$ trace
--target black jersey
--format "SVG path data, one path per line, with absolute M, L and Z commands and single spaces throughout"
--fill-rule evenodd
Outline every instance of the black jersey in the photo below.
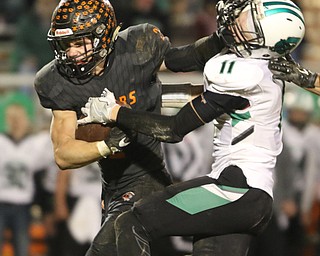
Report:
M 160 113 L 161 101 L 161 83 L 158 78 L 157 71 L 170 47 L 170 42 L 166 40 L 157 28 L 149 24 L 144 24 L 130 27 L 119 33 L 113 52 L 110 54 L 106 68 L 103 75 L 95 77 L 85 84 L 81 85 L 75 84 L 62 77 L 58 71 L 55 60 L 43 67 L 37 74 L 35 80 L 35 87 L 41 103 L 43 107 L 55 110 L 71 110 L 76 112 L 79 119 L 81 115 L 81 107 L 83 107 L 90 97 L 98 97 L 102 95 L 105 88 L 113 92 L 117 99 L 128 104 L 134 109 L 144 110 L 157 113 Z M 147 172 L 160 171 L 166 173 L 160 143 L 152 138 L 138 133 L 136 141 L 131 144 L 125 152 L 125 157 L 120 159 L 105 158 L 99 161 L 102 170 L 102 174 L 108 188 L 111 189 L 119 189 L 133 182 L 139 176 L 143 175 Z

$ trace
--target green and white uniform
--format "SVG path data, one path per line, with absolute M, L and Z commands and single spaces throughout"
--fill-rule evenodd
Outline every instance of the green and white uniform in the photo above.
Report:
M 213 138 L 213 154 L 214 160 L 211 173 L 205 176 L 169 186 L 162 192 L 157 193 L 148 199 L 144 199 L 135 205 L 133 212 L 120 216 L 116 230 L 124 230 L 130 221 L 134 227 L 133 235 L 137 236 L 138 225 L 142 225 L 147 234 L 148 238 L 154 239 L 171 235 L 192 235 L 194 239 L 193 255 L 203 255 L 204 250 L 219 255 L 245 255 L 248 249 L 252 235 L 259 234 L 266 226 L 271 216 L 272 210 L 272 202 L 273 174 L 277 155 L 282 151 L 281 115 L 283 92 L 283 83 L 272 81 L 272 75 L 268 68 L 268 60 L 238 58 L 235 54 L 216 55 L 206 63 L 204 70 L 205 89 L 204 93 L 182 108 L 177 115 L 169 117 L 153 115 L 123 108 L 118 112 L 117 123 L 167 142 L 176 142 L 182 139 L 184 135 L 200 126 L 213 120 L 215 131 Z M 125 255 L 126 251 L 138 249 L 130 255 L 140 255 L 139 242 L 137 247 L 134 237 L 130 242 L 119 235 L 118 255 Z M 211 243 L 202 244 L 203 237 L 210 237 Z
M 216 93 L 222 93 L 245 98 L 250 102 L 250 106 L 243 110 L 236 110 L 234 113 L 222 115 L 214 121 L 215 128 L 213 152 L 214 162 L 212 166 L 212 171 L 209 176 L 213 178 L 218 178 L 223 170 L 230 165 L 235 165 L 241 168 L 246 178 L 249 186 L 263 190 L 272 196 L 273 178 L 273 172 L 277 155 L 282 151 L 282 133 L 280 123 L 282 106 L 283 84 L 273 81 L 266 60 L 240 58 L 235 55 L 231 54 L 216 57 L 207 62 L 204 72 L 205 88 L 209 91 Z

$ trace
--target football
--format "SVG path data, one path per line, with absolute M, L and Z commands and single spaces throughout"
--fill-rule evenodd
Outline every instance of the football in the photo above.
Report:
M 105 139 L 109 136 L 111 128 L 112 128 L 112 124 L 102 125 L 104 124 L 94 123 L 89 123 L 84 125 L 78 126 L 78 127 L 75 134 L 75 138 L 79 140 L 83 140 L 89 142 L 100 141 Z

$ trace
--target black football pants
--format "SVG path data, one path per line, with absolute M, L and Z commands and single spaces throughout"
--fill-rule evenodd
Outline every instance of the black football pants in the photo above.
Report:
M 105 193 L 105 204 L 108 209 L 104 217 L 103 223 L 98 233 L 91 244 L 89 249 L 86 254 L 86 256 L 117 256 L 116 247 L 115 233 L 114 228 L 114 222 L 119 215 L 124 212 L 130 209 L 135 201 L 148 196 L 156 191 L 162 190 L 166 186 L 172 182 L 168 178 L 168 176 L 161 172 L 157 173 L 147 174 L 136 179 L 134 184 L 131 184 L 123 189 L 122 188 L 121 192 L 119 196 L 119 191 L 117 191 L 118 196 L 112 196 L 112 193 Z M 154 247 L 156 248 L 157 244 L 155 243 Z
M 187 236 L 194 236 L 195 241 L 193 255 L 198 256 L 210 255 L 219 256 L 242 256 L 247 255 L 251 237 L 261 232 L 266 226 L 272 214 L 272 198 L 265 192 L 259 189 L 251 188 L 247 185 L 245 177 L 239 167 L 231 166 L 225 169 L 217 180 L 206 176 L 170 186 L 146 199 L 141 200 L 134 206 L 133 210 L 120 215 L 116 221 L 116 231 L 118 256 L 127 256 L 129 251 L 131 256 L 146 256 L 150 254 L 149 241 L 160 237 L 176 235 Z M 207 243 L 210 239 L 213 243 Z

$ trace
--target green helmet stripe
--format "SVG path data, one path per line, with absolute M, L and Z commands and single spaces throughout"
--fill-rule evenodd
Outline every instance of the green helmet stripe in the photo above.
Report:
M 274 2 L 267 2 L 263 3 L 263 6 L 266 7 L 276 5 L 284 5 L 289 6 L 298 10 L 301 11 L 299 7 L 292 3 L 282 2 L 276 1 L 272 1 Z
M 296 12 L 290 9 L 286 8 L 277 8 L 275 9 L 269 10 L 265 10 L 265 16 L 268 16 L 276 14 L 281 13 L 283 12 L 292 14 L 299 18 L 302 22 L 304 24 L 305 24 L 304 19 Z

